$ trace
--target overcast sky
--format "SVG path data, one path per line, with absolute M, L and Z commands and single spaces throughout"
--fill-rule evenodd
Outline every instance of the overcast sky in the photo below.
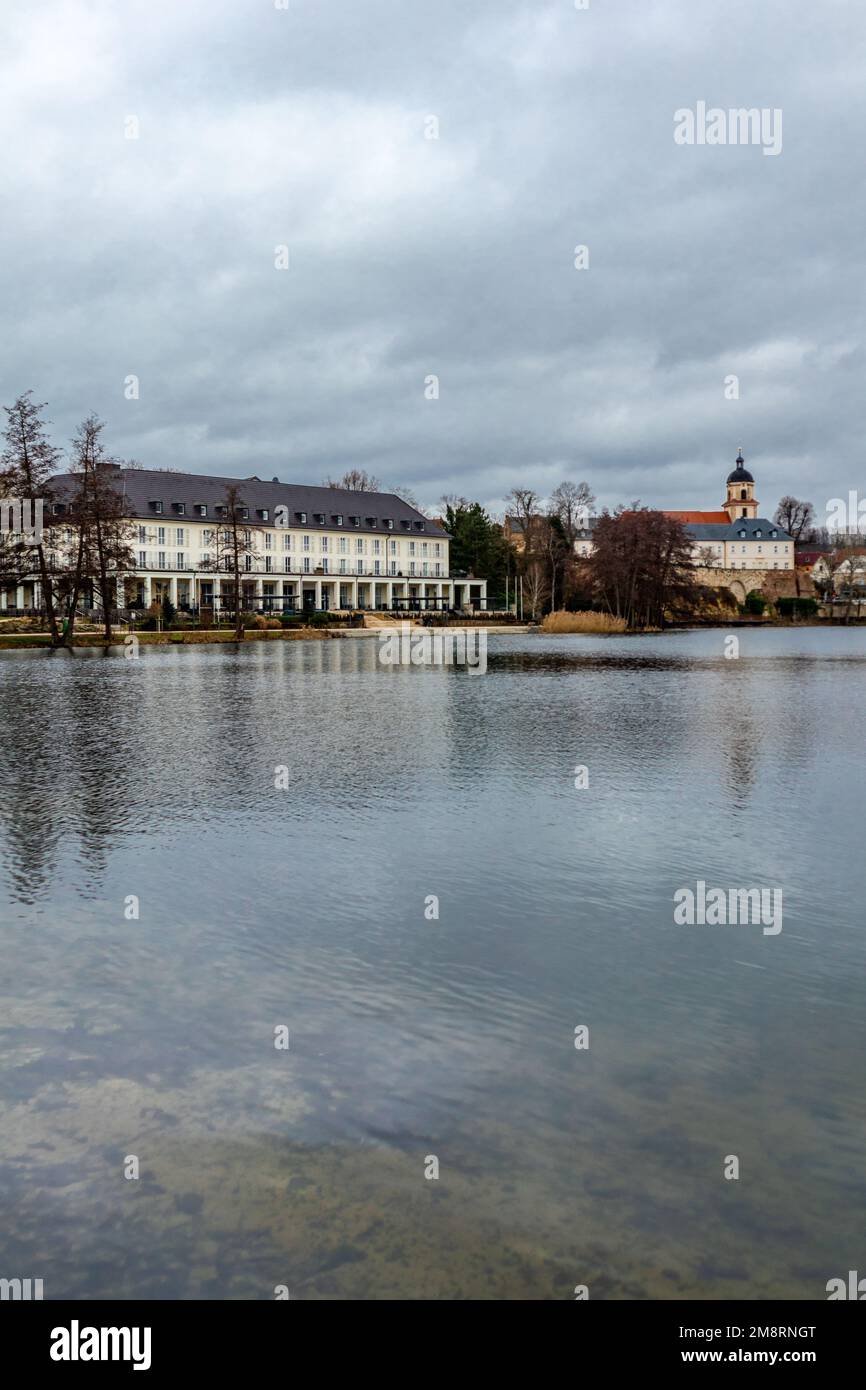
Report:
M 61 444 L 90 409 L 105 417 L 110 450 L 148 466 L 316 483 L 353 465 L 410 488 L 428 506 L 445 493 L 464 494 L 498 511 L 515 483 L 546 493 L 563 478 L 587 479 L 600 501 L 715 508 L 741 443 L 766 515 L 786 491 L 817 503 L 865 486 L 864 409 L 866 6 L 839 0 L 591 0 L 584 11 L 568 0 L 288 0 L 284 10 L 270 0 L 5 0 L 0 21 L 2 402 L 30 386 L 49 408 Z M 782 109 L 782 149 L 675 144 L 674 111 L 698 105 Z M 589 247 L 589 269 L 575 270 L 575 246 Z M 139 400 L 124 399 L 124 380 L 139 377 Z M 289 247 L 289 270 L 275 268 L 275 247 Z M 725 398 L 728 375 L 739 376 L 739 400 Z M 429 376 L 439 377 L 439 400 L 424 398 Z

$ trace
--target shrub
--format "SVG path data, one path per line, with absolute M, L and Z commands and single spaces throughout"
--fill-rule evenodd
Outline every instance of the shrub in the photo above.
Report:
M 813 617 L 817 613 L 818 601 L 811 597 L 781 597 L 776 600 L 776 608 L 781 617 Z
M 177 610 L 166 593 L 162 599 L 161 608 L 162 622 L 164 627 L 171 625 L 177 619 Z
M 760 592 L 753 590 L 747 594 L 745 602 L 745 611 L 753 615 L 762 616 L 767 605 L 767 601 Z
M 542 622 L 542 630 L 547 633 L 572 633 L 605 634 L 624 633 L 628 628 L 625 620 L 603 612 L 585 611 L 573 612 L 559 611 L 548 614 Z

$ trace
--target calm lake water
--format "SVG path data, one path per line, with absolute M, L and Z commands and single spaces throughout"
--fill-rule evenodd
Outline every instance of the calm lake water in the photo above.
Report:
M 826 1298 L 826 1280 L 866 1266 L 866 869 L 863 773 L 866 631 L 742 630 L 739 660 L 725 659 L 721 630 L 614 639 L 509 635 L 490 638 L 487 673 L 379 666 L 375 638 L 144 650 L 139 662 L 96 651 L 0 653 L 0 1109 L 0 1277 L 43 1277 L 46 1298 L 271 1298 L 280 1284 L 295 1298 L 571 1298 L 578 1283 L 594 1298 Z M 673 893 L 701 879 L 711 886 L 782 888 L 784 927 L 674 925 Z M 739 1157 L 740 1180 L 724 1180 L 726 1155 Z M 574 1049 L 576 1026 L 589 1026 L 589 1050 Z M 138 1157 L 140 1179 L 124 1178 L 126 1156 Z M 424 1179 L 427 1156 L 439 1158 L 439 1180 Z M 439 897 L 439 920 L 424 917 L 428 895 Z M 575 789 L 575 766 L 588 767 L 589 787 Z M 140 899 L 139 920 L 124 916 L 130 894 Z M 289 1050 L 273 1045 L 280 1025 L 289 1028 Z M 288 790 L 274 787 L 276 767 L 288 768 Z

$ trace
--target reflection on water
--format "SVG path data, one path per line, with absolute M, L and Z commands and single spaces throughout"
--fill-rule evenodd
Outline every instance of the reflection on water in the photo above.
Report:
M 866 642 L 861 631 L 744 631 L 739 661 L 724 660 L 721 631 L 618 639 L 492 637 L 486 674 L 379 666 L 371 639 L 145 650 L 138 663 L 95 651 L 0 653 L 0 943 L 4 968 L 0 1004 L 0 1276 L 44 1277 L 47 1297 L 271 1297 L 281 1283 L 296 1297 L 569 1298 L 579 1282 L 595 1297 L 824 1297 L 827 1279 L 863 1264 L 865 1057 L 861 754 Z M 773 939 L 750 927 L 674 927 L 672 893 L 700 878 L 713 885 L 782 887 L 785 929 Z M 725 1155 L 739 1155 L 741 1180 L 723 1181 Z M 590 1051 L 574 1051 L 575 1025 L 590 1026 Z M 426 1154 L 440 1159 L 440 1181 L 424 1181 Z M 126 1155 L 139 1156 L 140 1181 L 123 1179 Z M 274 1049 L 274 1028 L 290 1027 L 290 1051 Z M 575 765 L 589 767 L 590 788 L 574 790 Z M 440 897 L 439 921 L 424 918 L 426 895 Z M 276 767 L 288 767 L 290 791 L 274 788 Z M 130 894 L 140 899 L 139 920 L 124 916 Z

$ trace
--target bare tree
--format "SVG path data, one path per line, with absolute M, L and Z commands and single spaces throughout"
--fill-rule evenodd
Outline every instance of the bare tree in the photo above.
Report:
M 597 594 L 610 613 L 625 619 L 631 628 L 664 626 L 666 609 L 673 607 L 690 607 L 698 598 L 692 559 L 692 543 L 680 520 L 634 503 L 630 509 L 620 508 L 613 514 L 604 512 L 595 524 L 593 553 L 589 560 Z
M 775 524 L 782 527 L 792 536 L 795 545 L 794 556 L 794 568 L 796 595 L 800 596 L 800 579 L 796 561 L 796 548 L 806 534 L 811 531 L 814 515 L 814 508 L 812 503 L 786 495 L 780 499 L 774 517 Z
M 56 468 L 59 452 L 49 441 L 41 414 L 46 405 L 32 402 L 32 391 L 27 391 L 16 399 L 13 405 L 5 408 L 7 423 L 4 433 L 5 446 L 0 461 L 1 492 L 33 501 L 42 499 L 46 514 L 52 499 L 50 480 Z M 54 582 L 42 537 L 36 535 L 34 545 L 27 547 L 27 554 L 18 553 L 18 559 L 28 573 L 38 573 L 52 645 L 60 645 L 56 613 Z
M 550 496 L 549 512 L 558 519 L 569 544 L 573 545 L 579 531 L 586 529 L 592 508 L 595 504 L 595 498 L 587 482 L 574 483 L 569 481 L 562 481 Z
M 512 488 L 505 498 L 507 508 L 519 523 L 523 536 L 525 553 L 528 555 L 532 551 L 534 542 L 534 529 L 541 515 L 539 495 L 531 488 Z
M 245 558 L 255 553 L 253 530 L 246 523 L 245 513 L 247 509 L 237 484 L 231 483 L 226 486 L 222 501 L 217 511 L 217 520 L 213 535 L 212 558 L 202 565 L 202 569 L 209 569 L 215 572 L 231 574 L 233 583 L 232 608 L 235 625 L 235 640 L 243 640 L 242 574 L 247 573 Z
M 416 510 L 425 514 L 424 509 L 420 506 L 414 493 L 407 485 L 399 484 L 391 487 L 390 492 L 405 502 Z
M 381 491 L 379 480 L 362 469 L 354 468 L 346 471 L 337 481 L 327 477 L 322 483 L 329 488 L 363 492 L 377 492 Z
M 80 426 L 73 443 L 76 470 L 79 474 L 78 514 L 84 540 L 82 549 L 83 573 L 90 581 L 99 599 L 102 612 L 105 638 L 110 642 L 112 635 L 111 613 L 115 604 L 118 579 L 136 567 L 132 548 L 133 530 L 125 499 L 116 486 L 116 477 L 121 465 L 108 457 L 102 439 L 104 423 L 92 413 Z
M 524 598 L 529 607 L 533 622 L 538 620 L 543 611 L 545 601 L 549 593 L 549 585 L 547 571 L 547 567 L 540 557 L 531 557 L 525 566 L 522 577 L 524 581 Z

